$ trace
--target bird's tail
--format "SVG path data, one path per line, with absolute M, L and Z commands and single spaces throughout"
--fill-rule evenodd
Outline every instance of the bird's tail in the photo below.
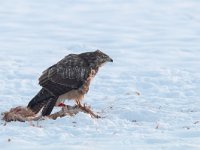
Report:
M 57 99 L 53 96 L 46 90 L 43 87 L 38 93 L 29 103 L 27 107 L 30 109 L 36 114 L 43 108 L 42 115 L 45 116 L 50 114 L 52 110 L 54 105 L 55 105 L 54 103 L 55 101 L 55 104 Z

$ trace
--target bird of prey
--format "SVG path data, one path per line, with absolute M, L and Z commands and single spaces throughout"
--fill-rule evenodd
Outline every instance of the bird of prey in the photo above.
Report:
M 45 70 L 42 74 L 39 79 L 39 85 L 42 86 L 41 90 L 32 99 L 29 103 L 27 107 L 31 110 L 36 114 L 42 109 L 42 116 L 46 116 L 50 115 L 55 105 L 59 105 L 59 103 L 67 99 L 76 101 L 77 105 L 81 106 L 81 101 L 84 97 L 84 95 L 88 92 L 90 83 L 92 79 L 97 73 L 100 67 L 107 62 L 113 62 L 113 60 L 107 55 L 99 50 L 92 52 L 87 52 L 79 54 L 70 54 L 66 56 L 61 60 L 57 63 Z

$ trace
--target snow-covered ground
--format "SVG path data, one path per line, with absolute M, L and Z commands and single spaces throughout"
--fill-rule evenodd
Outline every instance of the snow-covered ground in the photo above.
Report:
M 0 121 L 0 149 L 6 150 L 27 149 L 53 149 L 66 150 L 70 149 L 93 150 L 111 149 L 119 150 L 123 149 L 130 150 L 200 150 L 200 144 L 200 19 L 200 1 L 196 0 L 97 0 L 26 0 L 0 0 L 0 112 L 4 112 L 15 106 L 25 106 L 40 88 L 37 80 L 43 70 L 55 63 L 69 53 L 78 53 L 100 49 L 109 55 L 114 59 L 114 63 L 105 65 L 99 72 L 92 84 L 89 92 L 86 96 L 84 102 L 91 105 L 93 109 L 106 118 L 100 119 L 92 119 L 88 115 L 81 113 L 73 117 L 67 117 L 55 120 L 47 120 L 39 122 L 41 128 L 32 126 L 28 123 L 12 122 L 4 126 L 4 122 Z

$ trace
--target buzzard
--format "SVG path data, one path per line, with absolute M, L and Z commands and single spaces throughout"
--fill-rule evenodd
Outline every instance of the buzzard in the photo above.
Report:
M 79 54 L 70 54 L 66 56 L 56 64 L 50 67 L 43 72 L 39 79 L 39 85 L 42 86 L 41 90 L 32 99 L 29 103 L 27 107 L 31 110 L 36 114 L 42 109 L 42 116 L 50 115 L 54 107 L 58 105 L 66 99 L 75 101 L 77 105 L 81 106 L 81 101 L 84 97 L 84 95 L 88 92 L 90 83 L 92 79 L 97 73 L 100 67 L 107 62 L 113 62 L 113 60 L 107 55 L 99 50 L 92 52 L 87 52 Z

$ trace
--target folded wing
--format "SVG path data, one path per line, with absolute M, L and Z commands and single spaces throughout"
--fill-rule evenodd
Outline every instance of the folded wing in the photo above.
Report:
M 53 95 L 56 96 L 62 95 L 63 94 L 71 90 L 80 88 L 84 83 L 87 79 L 91 70 L 90 68 L 84 60 L 77 55 L 75 54 L 70 54 L 56 64 L 52 66 L 43 72 L 39 79 L 39 84 Z

